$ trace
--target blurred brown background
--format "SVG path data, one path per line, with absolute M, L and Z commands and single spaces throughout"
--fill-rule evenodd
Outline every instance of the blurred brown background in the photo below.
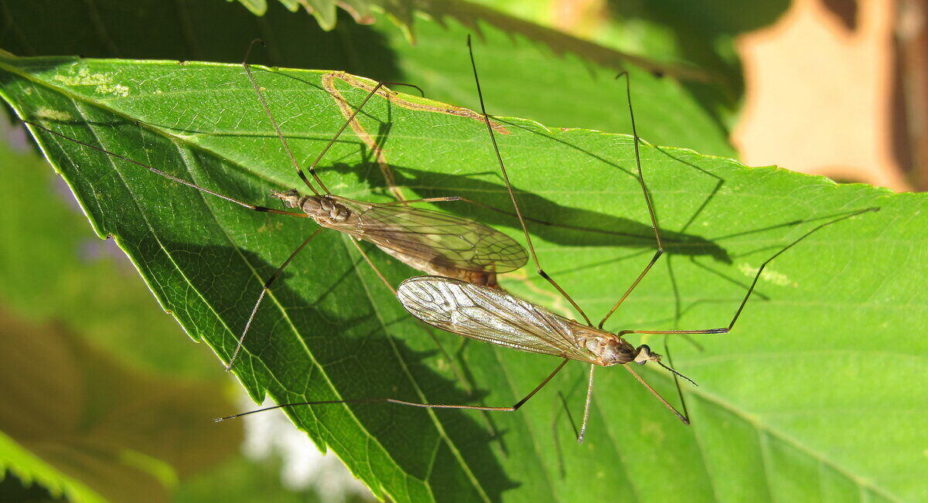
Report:
M 928 184 L 925 121 L 926 102 L 925 21 L 926 0 L 797 0 L 779 5 L 744 3 L 744 9 L 782 9 L 773 22 L 734 35 L 734 47 L 743 68 L 745 95 L 740 117 L 732 125 L 732 141 L 744 162 L 750 165 L 775 164 L 801 172 L 828 176 L 840 181 L 865 182 L 899 191 L 924 190 Z M 509 12 L 611 46 L 623 46 L 634 53 L 634 43 L 615 42 L 617 35 L 609 27 L 617 10 L 635 10 L 626 3 L 603 0 L 554 0 L 541 10 L 537 1 L 507 2 Z
M 752 165 L 776 163 L 800 172 L 825 175 L 839 180 L 860 181 L 901 191 L 925 188 L 924 108 L 925 104 L 924 21 L 924 0 L 874 0 L 858 2 L 851 0 L 794 0 L 786 14 L 771 27 L 741 36 L 736 46 L 744 61 L 747 94 L 742 119 L 731 135 L 745 162 Z M 911 173 L 903 173 L 903 166 L 911 167 Z

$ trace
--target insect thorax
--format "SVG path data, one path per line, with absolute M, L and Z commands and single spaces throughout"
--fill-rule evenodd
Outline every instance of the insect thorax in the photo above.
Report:
M 579 325 L 574 327 L 574 335 L 577 339 L 577 344 L 588 350 L 594 357 L 593 363 L 603 366 L 610 366 L 618 364 L 624 364 L 634 360 L 637 352 L 635 348 L 623 339 L 607 332 Z
M 323 195 L 319 196 L 313 195 L 302 195 L 295 190 L 290 190 L 286 192 L 273 192 L 272 196 L 282 200 L 287 207 L 298 208 L 321 225 L 326 226 L 343 223 L 349 219 L 352 215 L 352 211 L 344 205 L 340 203 L 334 198 L 328 195 Z

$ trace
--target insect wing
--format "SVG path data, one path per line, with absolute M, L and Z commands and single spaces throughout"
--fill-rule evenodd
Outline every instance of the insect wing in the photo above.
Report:
M 413 315 L 431 325 L 456 334 L 491 343 L 524 351 L 565 357 L 582 361 L 592 362 L 595 357 L 586 349 L 577 345 L 572 327 L 575 323 L 528 302 L 514 297 L 500 290 L 480 286 L 454 279 L 431 276 L 409 278 L 399 286 L 397 295 L 404 307 Z
M 338 197 L 340 203 L 348 207 L 358 215 L 357 227 L 350 232 L 379 246 L 434 266 L 480 272 L 508 272 L 522 267 L 527 261 L 527 255 L 523 247 L 508 236 L 481 223 L 430 210 L 397 205 L 364 204 Z

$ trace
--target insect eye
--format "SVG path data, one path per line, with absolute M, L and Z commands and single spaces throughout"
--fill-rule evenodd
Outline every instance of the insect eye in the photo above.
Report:
M 641 344 L 643 345 L 638 346 L 638 351 L 635 355 L 635 362 L 639 365 L 643 365 L 648 362 L 653 360 L 657 360 L 654 353 L 651 352 L 651 347 L 646 344 Z

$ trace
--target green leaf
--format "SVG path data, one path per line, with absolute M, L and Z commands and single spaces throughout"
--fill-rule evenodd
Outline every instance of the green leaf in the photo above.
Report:
M 161 313 L 132 266 L 114 244 L 101 241 L 87 231 L 86 221 L 61 183 L 57 185 L 46 161 L 30 152 L 15 152 L 6 141 L 0 143 L 0 162 L 5 175 L 0 191 L 3 210 L 0 214 L 0 278 L 0 401 L 7 405 L 0 412 L 0 471 L 39 485 L 71 501 L 132 500 L 144 491 L 150 501 L 165 500 L 178 483 L 235 454 L 242 435 L 240 429 L 218 429 L 203 418 L 227 412 L 236 402 L 224 397 L 228 382 L 220 370 L 204 364 L 213 354 L 191 345 L 175 322 Z M 11 493 L 5 480 L 0 500 L 21 501 L 26 495 Z M 14 138 L 4 123 L 2 136 Z
M 113 243 L 100 241 L 87 231 L 85 219 L 68 194 L 67 201 L 59 197 L 62 189 L 53 185 L 54 178 L 43 159 L 33 154 L 12 152 L 5 144 L 0 146 L 0 164 L 6 168 L 7 179 L 0 186 L 0 197 L 5 209 L 0 215 L 0 234 L 6 236 L 0 247 L 0 303 L 19 317 L 36 324 L 55 322 L 103 347 L 108 348 L 133 367 L 201 379 L 216 378 L 216 373 L 203 368 L 212 356 L 203 351 L 191 352 L 187 341 L 177 337 L 179 326 L 159 313 L 148 289 L 130 280 L 138 276 L 135 270 Z
M 17 412 L 17 423 L 45 424 L 51 420 L 46 408 L 23 407 L 24 402 L 61 394 L 56 385 L 73 392 L 73 379 L 89 366 L 94 375 L 103 374 L 116 385 L 127 380 L 144 382 L 157 390 L 137 389 L 142 408 L 161 425 L 155 428 L 148 420 L 119 422 L 120 434 L 105 446 L 109 452 L 138 450 L 139 440 L 155 435 L 171 446 L 173 440 L 197 435 L 197 442 L 183 441 L 184 467 L 167 458 L 161 469 L 171 464 L 175 473 L 181 475 L 179 483 L 147 493 L 150 500 L 157 494 L 175 501 L 318 501 L 315 491 L 281 487 L 281 472 L 293 468 L 271 447 L 256 461 L 248 446 L 269 440 L 254 432 L 254 422 L 240 424 L 249 438 L 229 437 L 236 429 L 216 428 L 211 418 L 242 407 L 240 393 L 231 393 L 229 386 L 237 386 L 222 368 L 213 364 L 215 356 L 206 345 L 191 343 L 175 320 L 163 313 L 131 263 L 114 243 L 96 238 L 63 182 L 56 177 L 45 160 L 30 151 L 24 127 L 11 132 L 6 117 L 0 123 L 0 161 L 6 175 L 0 187 L 0 235 L 4 236 L 0 249 L 0 310 L 14 317 L 26 333 L 3 330 L 0 340 L 16 346 L 16 350 L 0 352 L 0 369 L 11 369 L 19 375 L 0 386 L 0 397 L 7 405 L 5 413 Z M 106 486 L 124 487 L 130 482 L 139 495 L 147 473 L 131 473 L 139 468 L 139 456 L 114 456 L 107 471 L 117 476 L 112 480 L 88 477 L 87 470 L 69 476 L 59 468 L 63 456 L 103 459 L 99 443 L 83 441 L 78 444 L 54 430 L 14 440 L 0 413 L 0 463 L 5 471 L 0 488 L 0 501 L 33 501 L 50 492 L 70 501 L 92 501 L 109 492 Z M 38 365 L 52 353 L 73 355 L 66 365 Z M 99 393 L 113 394 L 114 386 L 96 385 Z M 292 449 L 312 450 L 313 446 L 291 441 Z M 96 349 L 91 353 L 105 361 L 88 360 L 86 345 Z M 285 437 L 297 433 L 278 427 L 273 431 Z M 55 414 L 74 415 L 64 406 L 54 408 Z M 331 493 L 332 474 L 326 470 L 327 492 Z M 24 377 L 30 368 L 42 371 L 40 376 Z M 221 466 L 206 458 L 224 454 Z M 254 417 L 261 425 L 277 418 Z M 224 397 L 209 409 L 199 402 L 212 402 Z M 120 406 L 115 403 L 105 405 L 114 413 Z M 38 391 L 39 383 L 56 384 Z M 55 370 L 60 370 L 69 378 L 60 379 Z M 175 482 L 173 477 L 160 477 L 160 481 Z M 205 440 L 218 438 L 220 446 Z M 113 374 L 102 370 L 112 364 Z M 39 348 L 30 341 L 45 341 Z M 107 426 L 93 425 L 103 433 Z
M 482 85 L 487 89 L 486 104 L 490 114 L 530 117 L 551 127 L 582 127 L 607 131 L 631 131 L 624 103 L 623 84 L 615 80 L 614 65 L 597 66 L 584 59 L 551 51 L 529 39 L 514 39 L 508 31 L 487 28 L 480 31 L 481 36 L 473 39 Z M 734 149 L 728 144 L 727 133 L 682 82 L 668 77 L 659 83 L 654 78 L 635 82 L 635 103 L 642 135 L 653 140 L 696 149 L 713 154 L 734 155 Z M 402 47 L 397 39 L 390 39 L 398 54 L 397 62 L 406 80 L 425 88 L 427 96 L 479 109 L 471 71 L 464 42 L 468 31 L 454 25 L 448 28 L 422 22 L 419 46 L 412 48 Z M 621 69 L 625 60 L 617 60 Z
M 637 38 L 643 30 L 647 37 L 661 42 L 660 47 L 673 43 L 661 39 L 669 38 L 663 27 L 670 24 L 680 33 L 686 33 L 672 54 L 665 54 L 665 50 L 659 50 L 660 61 L 622 51 L 507 13 L 505 5 L 483 6 L 480 2 L 429 0 L 355 0 L 345 1 L 323 0 L 279 0 L 280 5 L 295 13 L 301 6 L 315 17 L 320 27 L 326 31 L 334 30 L 337 22 L 337 7 L 350 14 L 356 23 L 370 24 L 385 17 L 394 23 L 409 42 L 417 43 L 417 21 L 431 20 L 445 26 L 451 19 L 478 34 L 486 24 L 512 35 L 519 35 L 543 44 L 557 55 L 572 54 L 597 64 L 621 70 L 624 63 L 632 63 L 649 70 L 669 74 L 686 80 L 707 81 L 717 76 L 693 65 L 693 61 L 707 62 L 712 66 L 719 67 L 717 51 L 712 45 L 715 37 L 739 25 L 772 21 L 774 15 L 785 8 L 779 0 L 768 1 L 761 14 L 753 12 L 743 20 L 737 15 L 718 23 L 719 11 L 726 15 L 731 9 L 721 9 L 710 2 L 706 5 L 635 5 L 630 12 L 616 13 L 635 18 L 654 18 L 662 23 L 656 26 L 646 26 L 654 21 L 628 23 Z M 268 9 L 267 0 L 239 0 L 240 4 L 256 16 L 264 16 Z M 701 24 L 706 33 L 683 28 L 681 20 L 691 21 L 694 16 L 705 18 Z M 535 2 L 534 10 L 549 11 L 558 10 L 541 2 Z M 642 44 L 635 53 L 647 54 L 654 44 Z M 385 14 L 377 17 L 374 12 Z
M 417 44 L 413 45 L 380 15 L 371 27 L 342 22 L 334 32 L 325 32 L 307 21 L 304 12 L 292 13 L 273 2 L 259 20 L 237 4 L 220 1 L 166 3 L 159 0 L 136 0 L 128 12 L 121 0 L 98 0 L 91 4 L 53 2 L 48 8 L 38 8 L 32 3 L 14 3 L 0 10 L 0 22 L 17 28 L 0 34 L 0 47 L 21 56 L 73 55 L 146 59 L 197 60 L 240 63 L 252 39 L 263 38 L 268 47 L 251 51 L 250 62 L 288 67 L 338 69 L 384 81 L 416 83 L 430 98 L 475 108 L 477 103 L 465 47 L 466 35 L 473 34 L 483 82 L 491 90 L 486 101 L 492 114 L 529 117 L 551 126 L 582 127 L 607 131 L 629 131 L 627 116 L 622 107 L 622 92 L 612 78 L 628 64 L 647 64 L 673 78 L 673 67 L 653 66 L 646 51 L 637 56 L 620 53 L 550 29 L 508 17 L 490 9 L 457 2 L 436 2 L 430 20 L 420 16 L 416 21 Z M 638 89 L 638 110 L 643 135 L 655 142 L 692 148 L 705 153 L 734 156 L 735 150 L 729 145 L 720 107 L 728 110 L 738 107 L 740 92 L 727 94 L 723 107 L 690 88 L 691 81 L 680 75 L 678 79 L 688 84 Z M 209 30 L 189 29 L 209 25 Z
M 112 357 L 89 347 L 82 339 L 60 327 L 36 325 L 19 320 L 3 309 L 0 313 L 0 352 L 3 356 L 0 377 L 5 384 L 0 394 L 6 406 L 0 413 L 0 468 L 8 469 L 22 479 L 36 481 L 56 494 L 63 493 L 72 501 L 129 501 L 144 493 L 150 501 L 166 501 L 170 490 L 181 479 L 212 465 L 234 453 L 241 436 L 240 429 L 216 429 L 201 418 L 229 406 L 212 383 L 150 376 L 133 371 L 114 361 Z
M 770 265 L 732 334 L 694 337 L 703 350 L 673 338 L 674 365 L 701 385 L 685 389 L 694 424 L 685 428 L 621 369 L 598 370 L 588 440 L 577 446 L 571 421 L 580 418 L 587 368 L 574 363 L 515 415 L 425 410 L 374 404 L 332 405 L 289 409 L 294 421 L 321 445 L 331 447 L 376 494 L 400 501 L 444 499 L 489 500 L 671 500 L 685 493 L 690 501 L 852 499 L 912 501 L 925 498 L 924 429 L 919 427 L 928 392 L 918 385 L 925 353 L 926 297 L 920 283 L 925 271 L 926 196 L 830 182 L 773 168 L 746 168 L 733 161 L 677 148 L 643 146 L 641 160 L 667 244 L 667 254 L 605 327 L 611 329 L 713 328 L 726 325 L 760 262 L 815 226 L 852 210 L 881 208 L 816 232 Z M 281 402 L 386 396 L 418 401 L 509 406 L 534 387 L 558 360 L 436 334 L 469 379 L 459 380 L 430 337 L 405 313 L 342 235 L 324 231 L 290 266 L 259 314 L 235 373 L 255 399 L 267 394 Z M 21 114 L 67 135 L 138 160 L 232 197 L 273 207 L 269 191 L 301 186 L 239 65 L 8 57 L 0 65 L 3 97 Z M 160 302 L 188 331 L 228 358 L 264 281 L 315 226 L 304 220 L 254 213 L 171 182 L 132 165 L 38 130 L 40 144 L 77 196 L 99 235 L 111 235 L 129 255 Z M 631 137 L 577 129 L 550 129 L 528 120 L 498 118 L 500 148 L 528 216 L 633 236 L 531 226 L 541 263 L 594 319 L 606 312 L 645 265 L 653 250 L 647 213 L 636 178 Z M 360 126 L 380 144 L 398 185 L 408 198 L 459 194 L 505 209 L 508 201 L 483 124 L 475 114 L 404 94 L 389 102 L 378 95 L 365 107 Z M 344 120 L 324 72 L 256 69 L 256 76 L 298 160 L 304 165 L 316 155 Z M 381 170 L 364 138 L 349 131 L 322 162 L 320 175 L 338 195 L 377 202 L 390 200 Z M 568 315 L 567 304 L 528 268 L 502 280 L 509 291 Z M 443 210 L 477 219 L 522 239 L 515 221 L 503 215 L 448 203 Z M 393 284 L 416 273 L 368 246 L 370 256 Z M 676 84 L 633 72 L 634 96 Z M 366 93 L 360 81 L 334 79 L 338 92 L 356 105 Z M 657 368 L 641 372 L 666 397 L 673 398 L 672 381 Z M 660 351 L 660 338 L 646 339 Z
M 17 443 L 6 435 L 0 432 L 0 461 L 4 470 L 4 482 L 11 475 L 33 487 L 32 484 L 46 489 L 48 493 L 56 497 L 66 495 L 68 501 L 83 502 L 88 502 L 106 501 L 100 495 L 88 487 L 79 479 L 70 477 Z

